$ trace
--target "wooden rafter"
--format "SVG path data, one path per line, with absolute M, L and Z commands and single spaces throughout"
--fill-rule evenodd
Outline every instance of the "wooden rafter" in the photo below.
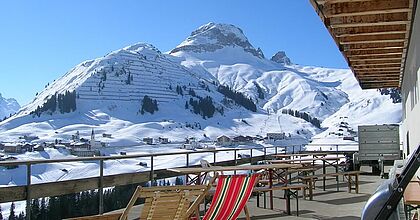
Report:
M 320 18 L 327 28 L 350 67 L 359 81 L 362 88 L 398 87 L 401 82 L 407 50 L 414 7 L 414 0 L 310 0 Z
M 397 53 L 393 54 L 388 54 L 370 55 L 358 55 L 348 56 L 350 61 L 354 61 L 369 60 L 379 60 L 390 59 L 397 58 L 401 59 L 402 55 L 402 53 Z
M 380 41 L 387 40 L 397 40 L 395 39 L 402 40 L 406 40 L 406 36 L 404 32 L 403 34 L 385 34 L 377 35 L 359 36 L 354 36 L 340 37 L 338 38 L 340 42 L 340 43 L 353 42 L 362 42 L 367 41 L 365 42 L 377 41 L 382 42 Z
M 387 33 L 406 31 L 407 25 L 390 25 L 382 26 L 378 25 L 380 26 L 362 27 L 338 28 L 334 29 L 334 34 L 338 37 L 346 36 L 347 35 L 374 35 L 384 33 L 389 34 Z
M 327 1 L 325 5 L 323 10 L 326 17 L 333 17 L 354 16 L 376 14 L 394 13 L 407 12 L 411 11 L 411 7 L 409 5 L 409 1 L 405 0 L 370 0 L 366 1 L 347 2 L 337 3 L 331 3 L 331 4 Z

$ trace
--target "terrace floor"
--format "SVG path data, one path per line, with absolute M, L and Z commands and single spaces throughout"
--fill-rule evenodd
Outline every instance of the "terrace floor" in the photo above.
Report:
M 267 192 L 267 209 L 257 207 L 256 204 L 256 196 L 251 197 L 247 205 L 252 219 L 297 219 L 329 219 L 351 220 L 359 219 L 364 205 L 377 188 L 383 181 L 379 176 L 365 175 L 360 175 L 360 185 L 359 194 L 347 192 L 347 183 L 342 181 L 342 177 L 340 177 L 340 191 L 337 192 L 335 179 L 326 181 L 326 191 L 323 191 L 322 186 L 322 181 L 318 181 L 316 184 L 316 188 L 314 191 L 314 197 L 312 201 L 302 199 L 302 194 L 300 191 L 299 204 L 299 216 L 296 216 L 296 200 L 292 198 L 291 203 L 292 216 L 284 213 L 285 207 L 285 201 L 283 198 L 283 191 L 274 191 L 274 209 L 272 210 L 268 209 L 269 204 Z M 135 219 L 138 217 L 141 210 L 141 205 L 133 208 L 128 219 Z M 260 206 L 263 206 L 263 197 L 260 195 Z M 246 219 L 242 212 L 240 219 Z

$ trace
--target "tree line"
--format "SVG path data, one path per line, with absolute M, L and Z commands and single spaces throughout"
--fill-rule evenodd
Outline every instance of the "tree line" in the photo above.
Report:
M 68 113 L 72 112 L 76 110 L 76 92 L 75 90 L 71 92 L 67 91 L 63 94 L 59 94 L 57 93 L 49 97 L 45 103 L 41 106 L 39 106 L 33 111 L 29 114 L 34 115 L 40 117 L 42 113 L 47 112 L 51 114 L 55 112 L 58 109 L 60 113 L 65 114 L 63 113 Z
M 240 105 L 249 110 L 253 112 L 256 112 L 257 108 L 254 102 L 249 98 L 244 95 L 244 94 L 233 90 L 227 86 L 219 85 L 217 90 L 226 97 L 227 97 L 235 101 L 236 104 Z
M 300 112 L 296 110 L 288 109 L 282 109 L 282 113 L 284 114 L 288 114 L 292 116 L 300 118 L 310 123 L 316 127 L 319 128 L 321 128 L 321 121 L 315 117 L 311 117 L 308 113 L 304 112 Z
M 201 115 L 204 119 L 213 117 L 214 113 L 215 113 L 216 107 L 214 106 L 212 98 L 209 96 L 207 96 L 204 98 L 197 96 L 198 98 L 198 100 L 196 100 L 192 98 L 190 98 L 189 102 L 186 102 L 185 104 L 185 108 L 188 109 L 190 104 L 192 107 L 192 111 L 193 113 Z

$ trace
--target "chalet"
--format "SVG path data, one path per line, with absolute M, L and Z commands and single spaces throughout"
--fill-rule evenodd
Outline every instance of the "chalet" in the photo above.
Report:
M 146 144 L 151 145 L 153 144 L 153 138 L 147 137 L 145 138 L 143 138 L 143 142 Z
M 159 143 L 164 144 L 168 144 L 169 142 L 169 138 L 161 137 L 159 137 L 158 140 Z
M 238 135 L 240 136 L 233 137 L 233 142 L 239 144 L 245 144 L 247 143 L 252 142 L 252 137 L 249 136 L 245 137 L 247 136 Z
M 229 137 L 225 135 L 220 135 L 222 136 L 218 136 L 216 139 L 216 144 L 222 146 L 227 146 L 232 144 L 232 139 Z
M 272 141 L 281 140 L 285 139 L 285 133 L 283 132 L 281 133 L 267 133 L 267 140 Z
M 34 151 L 39 151 L 37 152 L 45 151 L 44 147 L 40 145 L 38 145 L 34 147 Z
M 93 150 L 87 149 L 75 148 L 70 151 L 71 154 L 79 157 L 88 157 L 99 156 L 100 154 L 99 150 Z
M 112 136 L 112 134 L 103 133 L 102 136 L 102 137 L 107 138 L 111 138 Z
M 4 144 L 4 152 L 7 153 L 15 153 L 20 154 L 18 153 L 23 153 L 25 152 L 24 149 L 21 144 L 15 144 L 8 143 Z

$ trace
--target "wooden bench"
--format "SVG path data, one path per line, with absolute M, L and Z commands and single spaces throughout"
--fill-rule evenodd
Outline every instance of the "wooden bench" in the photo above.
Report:
M 347 179 L 348 189 L 349 194 L 353 189 L 357 193 L 359 193 L 359 175 L 364 172 L 360 171 L 349 171 L 347 172 L 331 173 L 303 176 L 299 177 L 303 183 L 307 185 L 307 188 L 304 190 L 304 198 L 310 197 L 309 198 L 311 201 L 313 198 L 313 189 L 315 189 L 315 183 L 322 178 L 324 180 L 328 177 L 334 177 L 337 181 L 337 191 L 339 191 L 339 186 L 338 177 L 341 175 L 345 178 Z M 325 181 L 323 186 L 324 192 L 325 190 Z M 306 190 L 307 189 L 309 192 L 307 195 Z
M 266 208 L 266 197 L 265 192 L 280 190 L 284 190 L 284 195 L 286 202 L 286 214 L 291 215 L 290 203 L 291 197 L 296 198 L 296 214 L 298 217 L 299 213 L 299 204 L 298 202 L 299 190 L 303 190 L 307 187 L 306 186 L 305 184 L 290 184 L 286 185 L 275 185 L 271 187 L 266 186 L 260 187 L 255 187 L 253 191 L 254 192 L 258 193 L 257 198 L 257 207 L 260 207 L 259 202 L 259 197 L 260 193 L 263 193 L 264 197 L 264 208 Z

